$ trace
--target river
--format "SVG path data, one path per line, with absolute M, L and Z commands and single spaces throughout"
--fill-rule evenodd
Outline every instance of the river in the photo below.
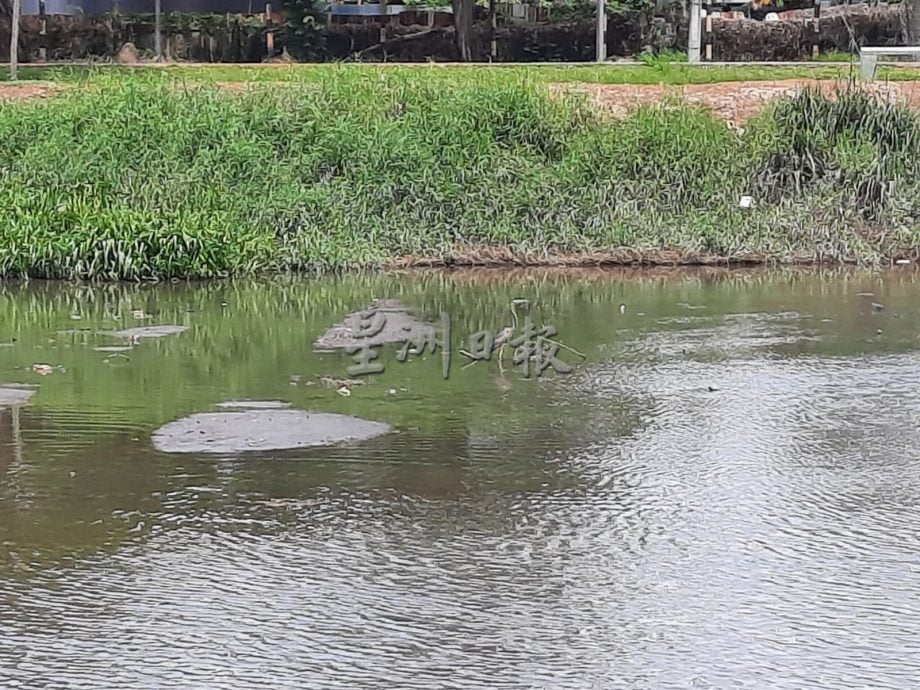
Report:
M 915 271 L 707 271 L 456 271 L 151 286 L 0 285 L 0 383 L 35 386 L 29 404 L 0 410 L 0 688 L 307 688 L 513 689 L 533 688 L 915 688 L 920 682 L 920 285 Z M 321 448 L 237 454 L 163 453 L 150 442 L 155 430 L 173 420 L 238 399 L 285 401 L 298 409 L 347 414 L 390 424 L 394 431 L 368 441 Z M 450 376 L 443 378 L 441 355 L 395 360 L 395 346 L 382 348 L 385 372 L 338 391 L 352 361 L 345 353 L 315 353 L 312 344 L 326 328 L 376 298 L 399 300 L 427 319 L 449 314 L 453 343 Z M 527 377 L 510 361 L 469 363 L 457 350 L 471 332 L 500 329 L 525 316 L 557 330 L 558 354 L 573 370 Z M 125 344 L 109 332 L 146 324 L 187 326 L 183 333 Z

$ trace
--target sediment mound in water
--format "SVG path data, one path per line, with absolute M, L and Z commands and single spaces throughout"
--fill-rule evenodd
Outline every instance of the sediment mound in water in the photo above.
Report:
M 119 331 L 110 332 L 111 335 L 124 338 L 133 338 L 137 339 L 146 338 L 156 338 L 179 334 L 189 329 L 187 326 L 171 325 L 157 325 L 153 326 L 136 327 Z
M 343 321 L 332 326 L 319 337 L 314 344 L 314 351 L 333 350 L 359 344 L 374 346 L 405 341 L 409 334 L 432 326 L 416 319 L 408 308 L 396 300 L 382 299 L 376 301 L 365 310 L 349 314 Z M 379 332 L 369 337 L 358 338 L 356 330 L 361 314 L 372 311 L 382 314 L 383 326 Z
M 279 450 L 330 445 L 345 441 L 362 441 L 384 434 L 392 428 L 388 424 L 337 414 L 263 408 L 229 412 L 200 413 L 166 424 L 153 434 L 152 441 L 157 450 L 170 453 L 239 453 L 249 451 Z
M 22 387 L 6 386 L 0 386 L 0 408 L 18 406 L 26 403 L 35 393 L 35 389 Z

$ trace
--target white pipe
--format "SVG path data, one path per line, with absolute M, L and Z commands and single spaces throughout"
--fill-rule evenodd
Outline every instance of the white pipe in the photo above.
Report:
M 18 76 L 18 50 L 19 30 L 21 11 L 21 0 L 13 0 L 11 24 L 10 53 L 10 58 L 11 80 L 17 80 Z
M 701 0 L 691 0 L 690 11 L 690 17 L 688 43 L 688 63 L 700 63 L 701 34 Z
M 161 17 L 161 0 L 155 0 L 155 50 L 156 58 L 158 61 L 163 59 L 162 44 Z
M 597 14 L 596 37 L 596 62 L 605 62 L 607 58 L 606 33 L 607 25 L 606 4 L 605 0 L 597 0 Z

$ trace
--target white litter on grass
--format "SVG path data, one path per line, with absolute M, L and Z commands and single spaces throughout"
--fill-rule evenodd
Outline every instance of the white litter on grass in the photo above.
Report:
M 740 197 L 739 203 L 739 207 L 743 209 L 748 209 L 752 207 L 753 203 L 753 197 L 751 196 L 745 195 Z

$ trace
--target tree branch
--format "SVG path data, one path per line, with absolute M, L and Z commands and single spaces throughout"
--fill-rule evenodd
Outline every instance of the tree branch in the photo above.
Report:
M 361 50 L 356 53 L 357 57 L 361 58 L 364 54 L 388 45 L 415 39 L 435 32 L 443 32 L 443 28 L 438 27 L 431 28 L 418 32 L 396 36 Z

